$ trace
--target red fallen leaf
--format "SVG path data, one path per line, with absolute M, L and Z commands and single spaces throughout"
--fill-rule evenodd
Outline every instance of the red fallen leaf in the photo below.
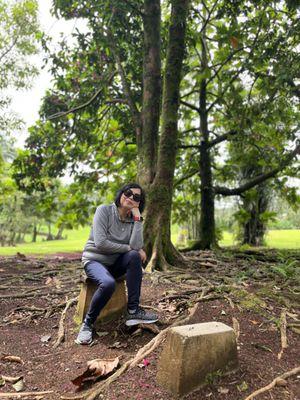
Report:
M 117 357 L 114 359 L 96 359 L 88 361 L 87 364 L 88 367 L 86 371 L 85 370 L 82 374 L 71 381 L 73 384 L 80 387 L 84 382 L 89 380 L 94 381 L 99 377 L 108 375 L 111 372 L 118 366 L 119 362 L 119 358 Z
M 145 358 L 144 360 L 143 358 L 143 364 L 145 367 L 149 365 L 150 363 L 150 361 L 149 360 Z

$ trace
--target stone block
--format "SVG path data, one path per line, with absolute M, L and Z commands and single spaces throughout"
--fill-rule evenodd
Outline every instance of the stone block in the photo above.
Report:
M 160 385 L 176 396 L 183 396 L 205 384 L 207 377 L 217 371 L 222 371 L 227 372 L 235 370 L 238 365 L 236 339 L 235 334 L 232 328 L 220 322 L 208 322 L 171 328 L 168 333 L 166 340 L 158 365 L 157 380 Z
M 116 281 L 116 288 L 111 298 L 101 312 L 96 322 L 96 326 L 102 323 L 116 318 L 120 316 L 124 311 L 127 303 L 127 299 L 124 278 Z M 97 288 L 97 285 L 92 282 L 89 278 L 84 278 L 82 282 L 81 289 L 79 297 L 75 319 L 77 323 L 82 323 L 90 304 L 93 295 Z

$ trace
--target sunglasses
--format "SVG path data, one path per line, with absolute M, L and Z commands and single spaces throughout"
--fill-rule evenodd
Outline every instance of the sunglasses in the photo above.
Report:
M 131 189 L 128 189 L 123 192 L 123 195 L 124 193 L 125 197 L 130 198 L 132 196 L 134 201 L 136 202 L 140 202 L 141 200 L 141 195 L 136 193 L 133 193 Z

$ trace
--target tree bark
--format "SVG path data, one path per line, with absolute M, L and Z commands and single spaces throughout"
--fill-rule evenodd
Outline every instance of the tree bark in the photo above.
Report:
M 167 55 L 165 68 L 163 88 L 162 125 L 162 130 L 159 145 L 159 151 L 156 176 L 153 183 L 150 187 L 148 195 L 148 211 L 145 226 L 145 246 L 147 254 L 151 257 L 148 265 L 152 268 L 164 270 L 170 265 L 174 265 L 183 258 L 171 243 L 170 226 L 173 184 L 176 156 L 176 147 L 178 130 L 177 126 L 178 120 L 179 96 L 179 91 L 181 79 L 181 73 L 185 47 L 186 20 L 188 12 L 188 0 L 171 0 L 172 7 L 169 32 Z
M 210 147 L 208 124 L 207 99 L 207 80 L 202 78 L 200 85 L 199 113 L 200 117 L 200 128 L 202 139 L 200 145 L 200 166 L 199 164 L 201 182 L 200 186 L 201 194 L 200 219 L 199 230 L 198 234 L 199 240 L 193 245 L 193 249 L 209 249 L 216 245 L 215 228 L 214 196 L 211 161 Z M 207 55 L 207 49 L 205 37 L 205 28 L 201 38 L 202 47 L 201 50 L 201 69 L 203 73 L 208 66 Z
M 32 239 L 32 243 L 33 241 L 35 244 L 37 237 L 37 227 L 35 223 L 34 226 Z
M 253 246 L 264 246 L 264 237 L 266 229 L 266 225 L 265 221 L 261 217 L 261 215 L 268 210 L 269 200 L 269 192 L 267 182 L 259 185 L 255 189 L 256 193 L 255 198 L 250 199 L 244 198 L 243 203 L 243 209 L 249 213 L 249 219 L 242 225 L 243 231 L 243 235 L 242 244 L 247 244 Z
M 161 39 L 160 35 L 161 25 L 161 17 L 160 0 L 144 0 L 144 7 L 143 19 L 144 29 L 144 44 L 143 67 L 143 97 L 142 120 L 142 140 L 141 145 L 138 149 L 139 162 L 138 167 L 139 174 L 138 178 L 141 185 L 147 190 L 149 186 L 153 181 L 155 176 L 157 160 L 158 136 L 159 126 L 161 95 Z

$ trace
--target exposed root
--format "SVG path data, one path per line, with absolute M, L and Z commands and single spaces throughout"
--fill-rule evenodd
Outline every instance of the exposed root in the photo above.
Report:
M 277 385 L 280 385 L 281 382 L 287 378 L 297 374 L 300 372 L 300 367 L 297 367 L 281 375 L 276 378 L 269 384 L 257 390 L 244 399 L 245 400 L 251 400 L 258 395 L 267 391 L 273 388 Z
M 233 329 L 235 333 L 236 339 L 236 341 L 237 343 L 240 335 L 240 326 L 238 320 L 234 317 L 232 317 Z
M 286 331 L 287 329 L 286 310 L 284 310 L 281 312 L 280 323 L 281 342 L 281 350 L 278 355 L 278 359 L 280 360 L 283 354 L 284 350 L 288 347 Z
M 195 313 L 197 309 L 198 304 L 196 303 L 190 310 L 188 316 L 182 317 L 180 318 L 171 325 L 163 330 L 149 342 L 143 347 L 138 351 L 136 355 L 125 363 L 112 375 L 104 381 L 101 382 L 95 387 L 86 392 L 86 393 L 75 396 L 61 396 L 61 399 L 66 400 L 78 400 L 82 399 L 89 400 L 95 400 L 100 393 L 105 389 L 113 382 L 122 374 L 127 370 L 132 368 L 139 364 L 142 360 L 156 348 L 160 345 L 165 338 L 168 331 L 173 327 L 183 325 L 187 323 L 192 317 Z
M 71 299 L 66 302 L 66 305 L 61 315 L 60 321 L 59 323 L 58 336 L 56 341 L 53 345 L 53 348 L 56 348 L 64 341 L 65 335 L 64 320 L 65 322 L 66 313 L 69 308 L 76 303 L 77 303 L 78 297 Z
M 14 398 L 29 397 L 33 396 L 35 397 L 42 396 L 53 393 L 53 391 L 43 391 L 39 392 L 26 392 L 4 393 L 0 393 L 0 398 Z

